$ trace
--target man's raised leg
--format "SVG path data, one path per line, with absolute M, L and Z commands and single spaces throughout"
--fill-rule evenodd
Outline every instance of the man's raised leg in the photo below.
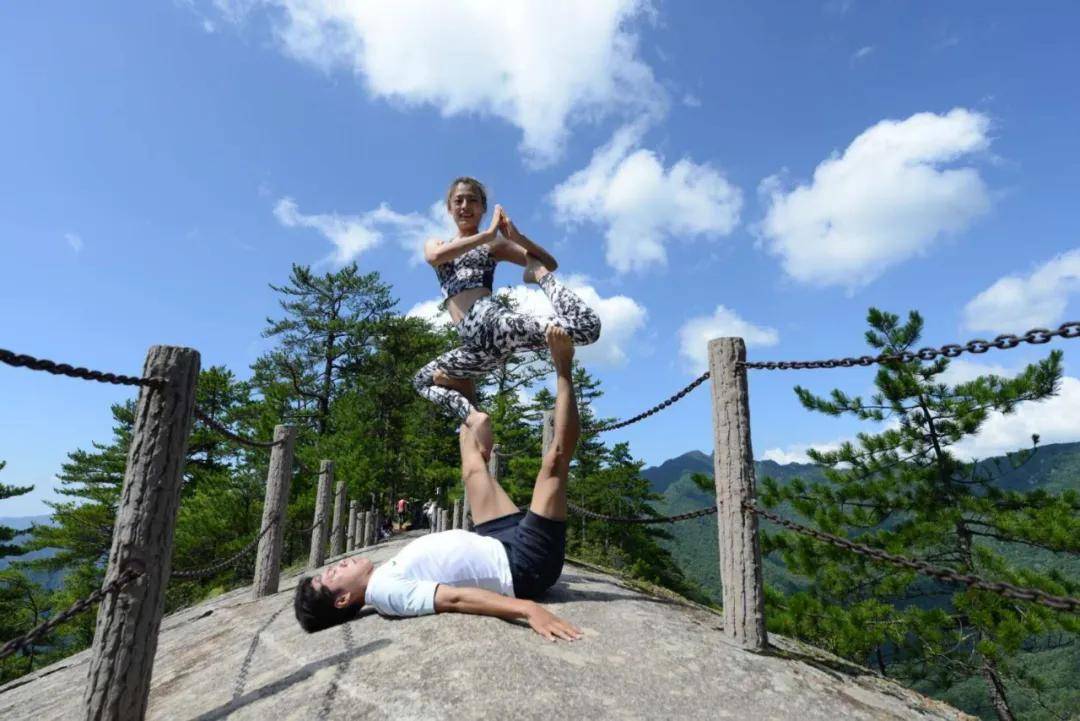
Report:
M 505 491 L 490 475 L 487 463 L 476 436 L 468 426 L 463 424 L 459 432 L 459 440 L 464 488 L 469 500 L 471 514 L 474 524 L 478 525 L 487 521 L 517 512 L 518 509 Z
M 565 521 L 567 514 L 567 483 L 569 468 L 580 434 L 580 423 L 572 379 L 572 363 L 574 348 L 571 338 L 564 329 L 551 324 L 547 331 L 546 336 L 557 376 L 557 386 L 554 416 L 554 432 L 552 444 L 542 459 L 533 494 L 530 510 L 535 514 L 554 521 Z

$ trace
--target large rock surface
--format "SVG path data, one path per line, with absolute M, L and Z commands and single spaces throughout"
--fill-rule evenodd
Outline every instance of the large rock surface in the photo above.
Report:
M 346 625 L 313 635 L 304 634 L 292 616 L 292 591 L 298 577 L 283 579 L 283 592 L 254 602 L 245 588 L 165 618 L 156 659 L 149 708 L 152 719 L 525 719 L 795 719 L 802 721 L 849 719 L 970 719 L 960 712 L 809 647 L 774 637 L 772 653 L 755 655 L 726 645 L 716 613 L 674 599 L 646 594 L 594 569 L 568 563 L 561 579 L 544 600 L 551 609 L 585 629 L 585 638 L 571 644 L 546 642 L 525 626 L 484 617 L 444 615 L 398 620 L 366 615 Z M 0 719 L 78 719 L 89 652 L 82 652 L 0 688 Z M 377 563 L 388 559 L 408 541 L 406 537 L 364 551 Z

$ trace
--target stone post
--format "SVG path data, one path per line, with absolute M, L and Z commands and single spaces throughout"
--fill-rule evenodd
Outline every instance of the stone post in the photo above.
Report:
M 254 599 L 278 592 L 281 551 L 285 528 L 286 514 L 291 484 L 294 446 L 296 437 L 296 428 L 279 424 L 274 430 L 273 440 L 277 444 L 272 447 L 266 487 L 263 513 L 260 531 L 272 525 L 261 538 L 256 555 L 255 572 L 252 589 Z
M 755 501 L 755 477 L 753 463 L 746 369 L 738 364 L 745 361 L 745 344 L 742 338 L 718 338 L 710 341 L 708 346 L 713 395 L 714 452 L 714 478 L 718 507 L 719 554 L 725 634 L 733 641 L 748 650 L 763 650 L 767 644 L 764 611 L 764 596 L 757 516 L 743 505 Z
M 554 439 L 554 410 L 544 410 L 542 417 L 542 457 L 546 455 L 552 444 Z
M 163 385 L 140 387 L 124 478 L 104 581 L 107 586 L 129 569 L 143 573 L 116 593 L 106 594 L 99 607 L 83 698 L 86 720 L 141 720 L 145 715 L 164 602 L 164 589 L 171 570 L 174 535 L 184 460 L 192 424 L 195 390 L 200 367 L 200 354 L 193 349 L 167 346 L 150 347 L 141 376 L 161 379 Z
M 333 522 L 331 534 L 331 541 L 330 556 L 337 556 L 343 553 L 345 549 L 345 539 L 347 518 L 346 487 L 343 479 L 338 479 L 335 493 Z
M 349 502 L 349 520 L 346 541 L 346 551 L 353 551 L 355 546 L 355 541 L 357 521 L 357 501 L 353 500 Z
M 359 532 L 360 536 L 358 546 L 362 548 L 366 548 L 370 545 L 369 541 L 370 531 L 370 511 L 364 511 L 360 513 L 359 522 Z
M 456 500 L 453 507 L 452 526 L 453 529 L 462 529 L 462 520 L 463 500 Z
M 330 531 L 330 503 L 334 472 L 334 462 L 329 460 L 322 460 L 320 464 L 316 504 L 308 566 L 311 569 L 321 567 L 326 557 L 326 549 Z

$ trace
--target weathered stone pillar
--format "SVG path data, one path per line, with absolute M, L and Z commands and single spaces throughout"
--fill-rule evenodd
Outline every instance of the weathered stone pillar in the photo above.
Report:
M 452 528 L 456 530 L 462 528 L 462 520 L 463 500 L 456 500 L 453 507 Z
M 346 551 L 352 551 L 355 546 L 355 540 L 357 520 L 357 501 L 353 500 L 349 502 L 349 520 L 346 538 Z
M 330 503 L 334 472 L 334 462 L 329 460 L 321 460 L 320 467 L 315 512 L 308 566 L 312 569 L 320 567 L 325 560 L 327 543 L 330 533 Z
M 718 338 L 710 341 L 708 346 L 713 395 L 714 451 L 714 478 L 718 506 L 719 554 L 725 634 L 732 640 L 748 650 L 763 650 L 767 643 L 764 612 L 764 596 L 757 516 L 743 505 L 755 501 L 755 480 L 752 451 L 746 369 L 739 364 L 745 361 L 745 344 L 742 338 Z
M 257 552 L 253 585 L 253 597 L 258 598 L 278 592 L 281 550 L 284 535 L 286 514 L 291 485 L 294 447 L 296 435 L 296 428 L 279 424 L 274 430 L 273 439 L 276 445 L 272 447 L 264 503 L 264 507 L 260 531 L 270 527 L 260 541 Z
M 343 479 L 338 479 L 335 493 L 333 523 L 331 534 L 331 543 L 330 556 L 336 556 L 342 554 L 345 549 L 345 539 L 347 518 L 346 487 Z
M 141 376 L 161 379 L 164 385 L 140 388 L 123 484 L 104 581 L 108 585 L 129 570 L 143 573 L 116 593 L 106 594 L 99 607 L 83 699 L 87 720 L 112 719 L 122 721 L 144 718 L 164 604 L 164 588 L 171 571 L 173 543 L 184 460 L 191 428 L 196 384 L 200 367 L 200 354 L 193 349 L 167 346 L 152 346 L 148 352 Z
M 542 457 L 546 455 L 552 444 L 554 439 L 554 410 L 544 410 L 542 416 Z

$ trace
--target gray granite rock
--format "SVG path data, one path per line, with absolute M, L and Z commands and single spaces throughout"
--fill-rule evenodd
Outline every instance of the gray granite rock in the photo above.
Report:
M 965 714 L 815 649 L 773 636 L 771 653 L 756 656 L 725 644 L 718 614 L 674 598 L 648 594 L 590 567 L 568 563 L 561 579 L 545 600 L 549 608 L 584 629 L 586 637 L 572 644 L 546 642 L 525 626 L 484 617 L 445 615 L 397 620 L 371 615 L 311 636 L 303 632 L 293 619 L 292 592 L 298 577 L 283 578 L 280 593 L 251 602 L 249 589 L 240 589 L 165 618 L 156 657 L 148 714 L 151 719 L 187 720 L 236 719 L 539 719 L 776 719 L 804 721 L 851 719 L 971 719 Z M 0 719 L 78 719 L 89 652 L 82 652 L 0 688 Z M 407 537 L 360 551 L 378 563 L 389 558 L 408 541 Z

